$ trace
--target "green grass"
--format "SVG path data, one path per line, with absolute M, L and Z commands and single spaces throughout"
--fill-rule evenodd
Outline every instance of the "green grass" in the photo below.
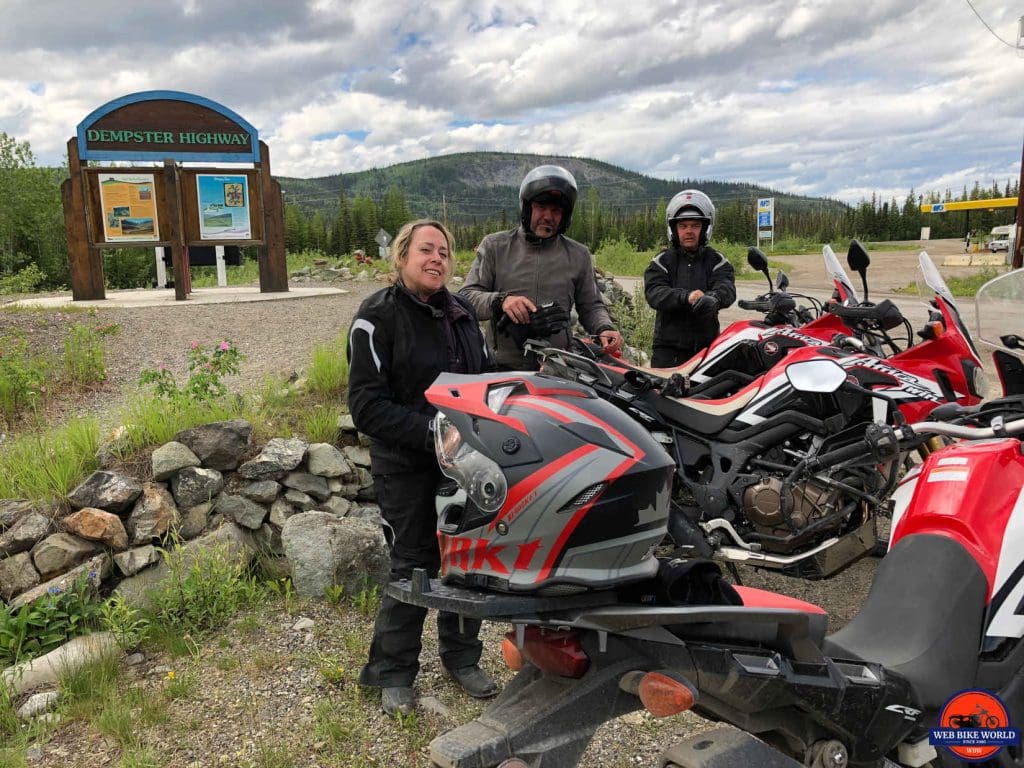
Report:
M 337 421 L 339 414 L 339 409 L 329 404 L 317 404 L 312 407 L 304 410 L 301 417 L 301 431 L 310 443 L 334 443 L 337 437 Z
M 944 279 L 954 297 L 960 297 L 973 298 L 985 283 L 1005 272 L 1005 270 L 990 269 L 986 269 L 976 274 L 964 277 L 952 277 Z M 896 293 L 912 295 L 918 295 L 918 284 L 914 282 L 902 287 L 893 289 Z
M 336 396 L 343 393 L 347 385 L 349 372 L 346 351 L 346 337 L 342 336 L 334 342 L 315 345 L 312 352 L 312 361 L 307 373 L 307 390 L 314 394 Z
M 97 468 L 96 453 L 99 443 L 99 428 L 97 420 L 73 418 L 63 426 L 37 434 L 25 434 L 9 440 L 0 451 L 0 498 L 9 499 L 21 498 L 46 502 L 66 499 L 68 494 L 82 481 L 87 474 Z

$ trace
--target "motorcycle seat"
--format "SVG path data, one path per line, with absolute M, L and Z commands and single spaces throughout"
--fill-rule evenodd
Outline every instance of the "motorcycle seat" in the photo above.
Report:
M 743 408 L 756 396 L 760 386 L 760 378 L 732 396 L 718 399 L 678 398 L 663 396 L 654 399 L 654 404 L 661 417 L 702 434 L 716 434 L 726 427 Z
M 918 695 L 918 703 L 929 709 L 939 709 L 953 692 L 972 687 L 975 682 L 988 586 L 986 577 L 974 558 L 955 539 L 933 534 L 914 534 L 901 539 L 882 560 L 866 600 L 859 614 L 842 629 L 826 638 L 822 647 L 825 655 L 837 659 L 877 662 L 907 678 Z

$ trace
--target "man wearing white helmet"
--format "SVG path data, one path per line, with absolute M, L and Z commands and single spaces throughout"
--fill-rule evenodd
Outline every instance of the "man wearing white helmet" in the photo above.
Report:
M 667 206 L 666 214 L 670 247 L 657 255 L 644 272 L 645 296 L 649 305 L 656 310 L 652 362 L 653 367 L 674 367 L 680 365 L 709 344 L 720 332 L 718 310 L 730 305 L 736 297 L 734 268 L 725 257 L 707 244 L 714 224 L 715 210 L 709 197 L 699 190 L 684 190 L 673 197 Z
M 459 293 L 472 303 L 479 319 L 491 321 L 491 332 L 498 365 L 505 369 L 536 369 L 539 363 L 532 356 L 524 357 L 523 343 L 527 337 L 543 340 L 551 346 L 566 348 L 569 342 L 569 312 L 575 307 L 581 323 L 588 333 L 597 335 L 603 348 L 610 352 L 618 351 L 622 342 L 621 334 L 615 329 L 597 286 L 591 254 L 586 247 L 564 235 L 570 223 L 577 196 L 577 184 L 571 173 L 560 166 L 544 165 L 533 169 L 524 177 L 519 191 L 520 227 L 486 236 L 477 248 L 476 258 Z

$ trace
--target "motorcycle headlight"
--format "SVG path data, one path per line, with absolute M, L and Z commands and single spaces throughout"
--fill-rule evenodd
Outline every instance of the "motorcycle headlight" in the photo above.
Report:
M 989 383 L 987 374 L 982 367 L 978 366 L 973 370 L 973 394 L 980 398 L 986 398 L 988 395 Z
M 462 437 L 455 425 L 440 412 L 435 417 L 435 449 L 440 467 L 445 475 L 456 481 L 470 499 L 484 512 L 495 512 L 501 508 L 507 495 L 507 480 L 498 464 L 463 441 Z

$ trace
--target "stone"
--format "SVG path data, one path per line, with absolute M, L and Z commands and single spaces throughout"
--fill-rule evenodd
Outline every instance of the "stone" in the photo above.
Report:
M 26 500 L 0 500 L 0 532 L 8 529 L 18 522 L 23 516 L 33 511 L 34 507 L 34 503 Z
M 305 455 L 308 443 L 298 438 L 272 438 L 257 457 L 241 465 L 237 471 L 243 478 L 251 480 L 270 479 L 278 479 L 297 467 L 302 461 Z
M 323 597 L 328 586 L 341 584 L 346 594 L 355 594 L 365 586 L 367 579 L 379 584 L 385 584 L 390 570 L 390 554 L 380 526 L 365 520 L 340 519 L 326 512 L 313 511 L 289 517 L 282 531 L 282 542 L 286 556 L 291 565 L 293 582 L 298 595 L 305 597 Z
M 213 506 L 212 502 L 206 502 L 179 512 L 180 518 L 178 532 L 181 539 L 190 540 L 196 538 L 206 529 L 209 523 L 210 512 Z
M 57 691 L 48 691 L 32 695 L 17 711 L 17 716 L 23 720 L 29 720 L 39 715 L 49 711 L 56 707 L 60 700 L 60 693 Z
M 318 509 L 329 512 L 338 517 L 344 517 L 353 508 L 353 504 L 347 499 L 341 496 L 332 496 L 319 505 Z
M 284 555 L 281 538 L 281 529 L 268 524 L 264 524 L 254 531 L 254 540 L 263 555 L 269 555 L 273 557 L 280 557 Z
M 49 579 L 59 574 L 64 573 L 97 553 L 101 547 L 97 544 L 64 532 L 59 532 L 49 536 L 36 544 L 31 551 L 33 563 L 43 579 Z
M 351 468 L 343 453 L 333 445 L 326 443 L 315 443 L 310 445 L 307 451 L 307 469 L 311 474 L 327 478 L 336 478 L 351 472 Z
M 360 444 L 356 446 L 345 446 L 343 450 L 345 456 L 350 463 L 358 467 L 369 468 L 371 464 L 370 454 L 368 449 Z
M 336 424 L 338 430 L 344 432 L 349 432 L 353 433 L 357 431 L 353 420 L 351 414 L 347 413 L 341 413 L 338 418 Z
M 141 545 L 150 543 L 155 539 L 161 539 L 178 523 L 180 515 L 172 495 L 163 483 L 144 483 L 143 492 L 128 518 L 126 526 L 130 537 L 130 544 Z M 192 468 L 186 468 L 190 472 L 203 471 Z
M 142 486 L 136 479 L 113 472 L 98 470 L 72 491 L 67 500 L 76 508 L 92 507 L 119 514 L 129 509 L 142 492 Z
M 176 551 L 182 572 L 186 572 L 209 551 L 215 551 L 230 563 L 249 564 L 256 552 L 256 547 L 250 532 L 230 522 L 225 524 L 185 544 Z M 114 593 L 120 595 L 133 607 L 143 608 L 151 605 L 151 591 L 171 576 L 171 570 L 165 558 L 158 563 L 122 580 L 114 589 Z
M 291 627 L 292 631 L 300 632 L 303 631 L 309 631 L 313 629 L 316 623 L 311 619 L 307 617 L 302 617 Z
M 241 526 L 255 531 L 260 528 L 267 516 L 268 512 L 267 508 L 243 496 L 224 493 L 220 496 L 215 505 L 214 509 L 225 517 Z
M 316 507 L 317 503 L 312 497 L 298 490 L 289 489 L 283 496 L 284 501 L 303 512 L 306 512 Z
M 159 551 L 151 544 L 140 547 L 116 554 L 113 558 L 114 562 L 124 576 L 132 576 L 143 569 L 160 561 Z
M 247 449 L 253 426 L 247 420 L 237 419 L 203 425 L 180 432 L 175 436 L 175 440 L 185 445 L 200 459 L 203 467 L 220 471 L 235 470 L 238 466 L 239 458 Z
M 121 518 L 114 514 L 100 509 L 89 507 L 85 507 L 64 518 L 62 522 L 67 531 L 81 538 L 102 543 L 115 550 L 125 550 L 128 545 L 128 535 Z
M 272 480 L 261 480 L 249 483 L 242 488 L 239 493 L 243 496 L 255 502 L 262 504 L 271 504 L 276 500 L 281 491 L 281 484 Z
M 155 449 L 151 457 L 153 481 L 169 480 L 175 473 L 184 468 L 201 466 L 201 462 L 198 456 L 184 444 L 176 441 L 171 441 Z
M 0 535 L 0 557 L 10 555 L 29 550 L 39 541 L 53 531 L 53 524 L 49 517 L 33 510 L 20 518 L 11 528 Z
M 26 551 L 0 560 L 0 595 L 4 600 L 8 600 L 40 584 L 41 577 L 32 562 L 31 555 Z
M 87 580 L 89 591 L 94 595 L 98 594 L 99 589 L 105 579 L 110 576 L 112 569 L 111 558 L 105 553 L 101 553 L 81 564 L 45 582 L 32 587 L 11 600 L 10 605 L 11 609 L 19 608 L 25 604 L 33 602 L 49 593 L 54 594 L 66 591 L 73 586 L 82 576 Z
M 296 508 L 283 499 L 277 499 L 271 506 L 268 521 L 279 528 L 283 528 L 284 524 L 288 518 L 299 512 Z
M 318 475 L 305 472 L 292 471 L 282 481 L 283 485 L 288 488 L 300 491 L 320 501 L 324 501 L 330 497 L 330 492 L 328 488 L 326 479 Z
M 178 507 L 187 508 L 211 501 L 219 494 L 224 485 L 224 478 L 219 470 L 207 468 L 188 467 L 181 470 L 171 481 L 171 490 Z

